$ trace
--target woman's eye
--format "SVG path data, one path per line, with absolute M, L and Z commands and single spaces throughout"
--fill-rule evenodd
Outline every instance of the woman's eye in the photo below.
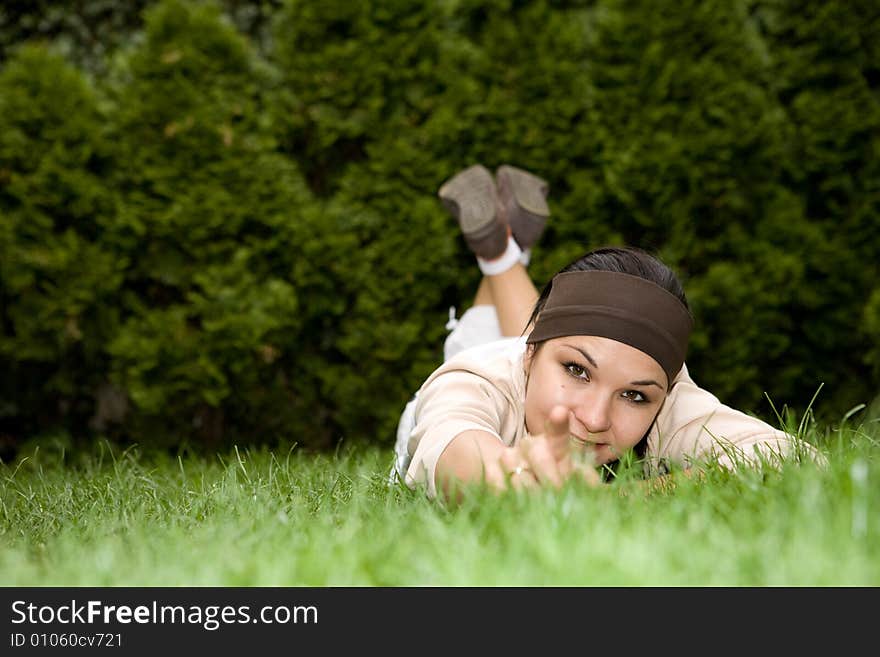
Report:
M 624 397 L 629 400 L 636 403 L 643 403 L 648 401 L 642 393 L 638 391 L 634 390 L 630 390 L 623 393 Z
M 587 370 L 582 366 L 576 363 L 571 362 L 564 365 L 564 366 L 568 373 L 576 378 L 581 379 L 588 380 Z

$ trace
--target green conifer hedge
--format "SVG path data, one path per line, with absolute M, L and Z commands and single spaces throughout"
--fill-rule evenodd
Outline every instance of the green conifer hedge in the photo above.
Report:
M 288 439 L 319 448 L 344 440 L 390 443 L 402 405 L 441 359 L 448 307 L 467 308 L 480 277 L 453 221 L 436 200 L 436 188 L 455 171 L 477 161 L 493 168 L 506 162 L 531 169 L 549 181 L 552 219 L 529 268 L 539 287 L 566 262 L 599 245 L 627 243 L 653 250 L 681 274 L 698 324 L 687 363 L 696 381 L 731 405 L 775 421 L 765 397 L 802 412 L 822 384 L 814 410 L 831 421 L 875 396 L 880 384 L 880 14 L 875 2 L 685 0 L 675 4 L 635 0 L 368 0 L 197 3 L 172 0 L 148 3 L 137 17 L 94 0 L 95 9 L 38 31 L 33 7 L 16 29 L 0 20 L 0 359 L 0 448 L 52 431 L 84 440 L 107 436 L 157 445 L 273 442 Z M 117 28 L 101 50 L 82 35 L 109 23 Z

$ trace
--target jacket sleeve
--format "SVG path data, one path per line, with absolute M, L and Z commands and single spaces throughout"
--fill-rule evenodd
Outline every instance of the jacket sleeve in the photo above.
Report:
M 741 464 L 760 465 L 765 463 L 777 465 L 789 458 L 806 457 L 821 463 L 824 459 L 813 446 L 795 436 L 775 428 L 763 421 L 723 404 L 712 394 L 696 385 L 683 365 L 649 435 L 647 452 L 661 461 L 668 461 L 687 467 L 698 462 L 712 461 L 732 470 Z
M 429 382 L 419 391 L 416 403 L 414 426 L 408 441 L 408 451 L 413 456 L 405 476 L 405 483 L 411 487 L 426 485 L 428 496 L 432 498 L 436 496 L 435 475 L 437 461 L 450 442 L 462 432 L 470 430 L 480 430 L 495 436 L 501 442 L 501 427 L 508 404 L 503 394 L 487 380 L 474 373 L 463 371 L 452 371 L 441 374 Z

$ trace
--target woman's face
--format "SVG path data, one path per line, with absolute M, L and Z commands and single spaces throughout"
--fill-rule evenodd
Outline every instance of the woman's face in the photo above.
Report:
M 526 429 L 532 434 L 543 433 L 546 419 L 554 406 L 563 405 L 569 409 L 569 427 L 572 438 L 583 443 L 599 465 L 617 460 L 621 454 L 634 447 L 648 431 L 666 396 L 668 376 L 652 357 L 626 344 L 607 338 L 591 336 L 569 336 L 546 341 L 535 353 L 530 347 L 525 362 L 527 381 L 525 407 Z

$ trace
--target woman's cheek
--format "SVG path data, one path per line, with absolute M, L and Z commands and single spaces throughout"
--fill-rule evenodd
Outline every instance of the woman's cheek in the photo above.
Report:
M 554 386 L 552 395 L 548 401 L 548 407 L 552 408 L 554 406 L 559 405 L 563 405 L 570 408 L 573 400 L 571 398 L 571 392 L 563 382 Z
M 534 435 L 542 432 L 546 418 L 551 410 L 555 405 L 564 403 L 564 398 L 558 390 L 558 387 L 544 387 L 532 386 L 526 396 L 526 427 L 529 433 Z
M 526 393 L 526 427 L 530 434 L 540 433 L 543 429 L 545 419 L 556 405 L 562 405 L 570 409 L 577 404 L 576 388 L 564 379 L 564 375 L 554 371 L 553 367 L 547 363 L 536 363 L 529 381 Z
M 634 447 L 648 431 L 651 425 L 651 421 L 647 421 L 642 417 L 631 417 L 626 424 L 625 428 L 621 433 L 621 437 L 619 440 L 621 451 L 625 451 Z

